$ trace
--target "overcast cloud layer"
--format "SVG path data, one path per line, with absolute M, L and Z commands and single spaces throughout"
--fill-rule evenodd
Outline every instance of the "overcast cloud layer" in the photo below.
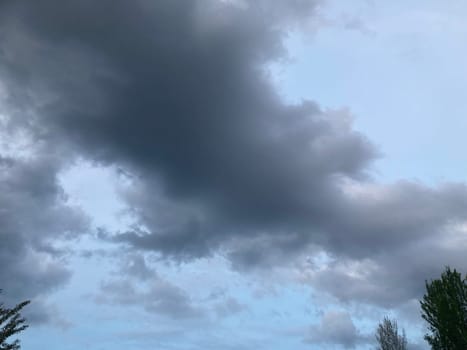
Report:
M 48 0 L 42 1 L 2 1 L 0 5 L 0 68 L 5 132 L 22 132 L 37 146 L 32 155 L 19 158 L 2 158 L 1 224 L 0 277 L 13 295 L 31 297 L 44 295 L 65 282 L 69 274 L 52 245 L 83 232 L 86 220 L 67 203 L 56 180 L 57 174 L 74 160 L 85 159 L 96 165 L 116 167 L 132 185 L 120 193 L 137 223 L 125 232 L 101 232 L 100 238 L 136 251 L 153 252 L 166 261 L 188 262 L 218 254 L 225 256 L 235 270 L 245 272 L 289 266 L 299 270 L 299 280 L 347 302 L 361 302 L 386 307 L 397 307 L 421 296 L 424 279 L 436 276 L 445 264 L 467 270 L 465 223 L 467 216 L 467 187 L 463 184 L 447 184 L 434 188 L 407 181 L 378 185 L 371 177 L 371 165 L 381 151 L 363 135 L 353 130 L 348 110 L 323 110 L 317 102 L 309 101 L 294 105 L 285 103 L 273 88 L 267 66 L 288 57 L 283 42 L 290 29 L 304 28 L 314 30 L 320 1 L 129 1 Z M 144 270 L 144 260 L 139 270 L 143 280 L 152 279 L 144 292 L 133 289 L 124 270 L 121 278 L 103 283 L 101 303 L 136 304 L 175 318 L 202 317 L 203 311 L 194 306 L 185 292 Z M 307 341 L 313 343 L 328 342 L 330 336 L 323 329 L 336 322 L 337 343 L 352 347 L 367 340 L 357 330 L 347 314 L 328 313 Z M 220 315 L 243 309 L 234 299 L 217 308 Z M 312 260 L 323 253 L 327 262 L 316 265 Z

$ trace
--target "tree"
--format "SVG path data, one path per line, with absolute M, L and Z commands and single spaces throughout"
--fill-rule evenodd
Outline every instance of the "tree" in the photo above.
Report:
M 425 338 L 434 350 L 450 350 L 467 349 L 467 276 L 463 280 L 460 273 L 455 270 L 451 271 L 447 266 L 440 279 L 436 279 L 426 283 L 426 293 L 420 302 L 422 310 L 422 317 L 428 324 L 429 333 L 425 335 Z
M 26 329 L 29 325 L 25 324 L 26 320 L 21 316 L 20 311 L 31 301 L 24 301 L 11 308 L 4 307 L 4 303 L 0 303 L 0 350 L 15 350 L 20 349 L 19 340 L 15 340 L 12 342 L 8 343 L 7 339 L 16 334 Z
M 396 320 L 391 320 L 386 316 L 378 326 L 375 336 L 378 343 L 377 350 L 407 350 L 407 341 L 406 337 L 405 330 L 402 330 L 402 334 L 399 334 L 398 326 Z

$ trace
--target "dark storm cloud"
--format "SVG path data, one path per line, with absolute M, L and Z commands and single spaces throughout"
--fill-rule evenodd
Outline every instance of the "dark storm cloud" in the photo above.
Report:
M 119 238 L 148 249 L 155 249 L 169 255 L 189 258 L 204 255 L 233 235 L 251 235 L 264 230 L 287 230 L 312 227 L 327 217 L 337 193 L 333 176 L 360 177 L 376 152 L 364 137 L 352 131 L 344 113 L 327 113 L 309 101 L 296 106 L 285 106 L 272 88 L 263 65 L 283 56 L 282 39 L 289 24 L 306 19 L 317 8 L 314 1 L 277 2 L 274 6 L 267 2 L 169 1 L 106 2 L 72 1 L 65 6 L 56 0 L 40 3 L 11 3 L 3 21 L 6 44 L 2 60 L 16 101 L 22 98 L 37 103 L 36 117 L 28 120 L 38 136 L 59 144 L 70 142 L 79 152 L 105 164 L 118 163 L 141 180 L 144 193 L 149 196 L 130 203 L 141 216 L 141 222 L 150 229 L 142 238 L 133 232 Z M 142 202 L 163 200 L 155 196 L 163 198 L 182 215 L 177 216 L 177 224 L 157 220 L 160 207 L 156 202 L 141 208 Z
M 25 314 L 30 322 L 61 321 L 57 318 L 52 306 L 46 304 L 42 298 L 50 292 L 62 285 L 68 280 L 70 273 L 65 264 L 58 249 L 54 248 L 54 243 L 58 238 L 62 239 L 74 237 L 79 231 L 84 229 L 86 221 L 79 211 L 66 205 L 64 195 L 57 181 L 55 174 L 58 165 L 54 157 L 42 157 L 23 160 L 8 158 L 2 158 L 0 162 L 0 236 L 1 240 L 0 249 L 0 279 L 3 292 L 1 296 L 8 303 L 15 303 L 21 300 L 34 299 L 33 303 L 26 308 Z
M 123 195 L 139 223 L 135 229 L 111 238 L 140 249 L 152 250 L 179 260 L 205 256 L 219 250 L 226 253 L 236 267 L 268 266 L 289 261 L 312 245 L 318 245 L 346 261 L 381 264 L 388 278 L 401 283 L 427 272 L 425 268 L 415 269 L 398 279 L 391 271 L 389 254 L 404 254 L 406 249 L 426 241 L 443 241 L 446 230 L 467 218 L 467 190 L 461 185 L 432 188 L 412 183 L 379 186 L 366 182 L 368 166 L 378 153 L 365 137 L 354 131 L 347 111 L 325 111 L 311 101 L 287 106 L 274 91 L 265 66 L 286 56 L 282 43 L 287 29 L 312 17 L 320 7 L 317 1 L 126 1 L 46 0 L 41 2 L 5 1 L 0 16 L 1 39 L 0 68 L 6 93 L 3 97 L 7 111 L 15 117 L 11 124 L 27 127 L 39 141 L 73 150 L 76 154 L 105 165 L 116 165 L 132 177 L 133 187 Z M 442 265 L 452 248 L 429 260 Z M 414 294 L 410 287 L 393 298 L 399 300 Z M 333 281 L 322 283 L 338 295 L 344 289 L 335 287 Z M 390 303 L 384 294 L 373 302 Z M 353 293 L 354 298 L 366 294 L 364 290 Z M 399 260 L 411 266 L 408 258 Z

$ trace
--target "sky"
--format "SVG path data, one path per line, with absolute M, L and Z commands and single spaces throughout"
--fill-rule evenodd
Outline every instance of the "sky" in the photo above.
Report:
M 465 140 L 467 103 L 463 93 L 467 87 L 467 50 L 465 46 L 467 5 L 463 1 L 291 0 L 115 0 L 0 1 L 0 286 L 5 304 L 31 300 L 24 312 L 30 327 L 19 336 L 23 349 L 159 349 L 164 350 L 229 349 L 373 349 L 375 328 L 388 315 L 406 330 L 411 350 L 429 349 L 422 336 L 427 331 L 418 306 L 427 281 L 438 277 L 446 266 L 467 271 L 467 201 Z

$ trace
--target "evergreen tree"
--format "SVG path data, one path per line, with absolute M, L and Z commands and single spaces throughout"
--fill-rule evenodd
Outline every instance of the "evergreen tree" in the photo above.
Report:
M 20 311 L 31 301 L 24 301 L 11 308 L 4 307 L 3 303 L 0 304 L 0 350 L 15 350 L 20 349 L 19 340 L 15 340 L 12 342 L 7 342 L 7 339 L 16 334 L 26 329 L 28 326 L 25 319 L 21 316 Z
M 442 274 L 440 279 L 436 279 L 426 283 L 426 293 L 420 302 L 422 310 L 422 317 L 428 324 L 429 333 L 425 335 L 425 338 L 434 350 L 452 350 L 467 349 L 467 279 L 462 277 L 455 269 L 452 272 L 448 266 Z

